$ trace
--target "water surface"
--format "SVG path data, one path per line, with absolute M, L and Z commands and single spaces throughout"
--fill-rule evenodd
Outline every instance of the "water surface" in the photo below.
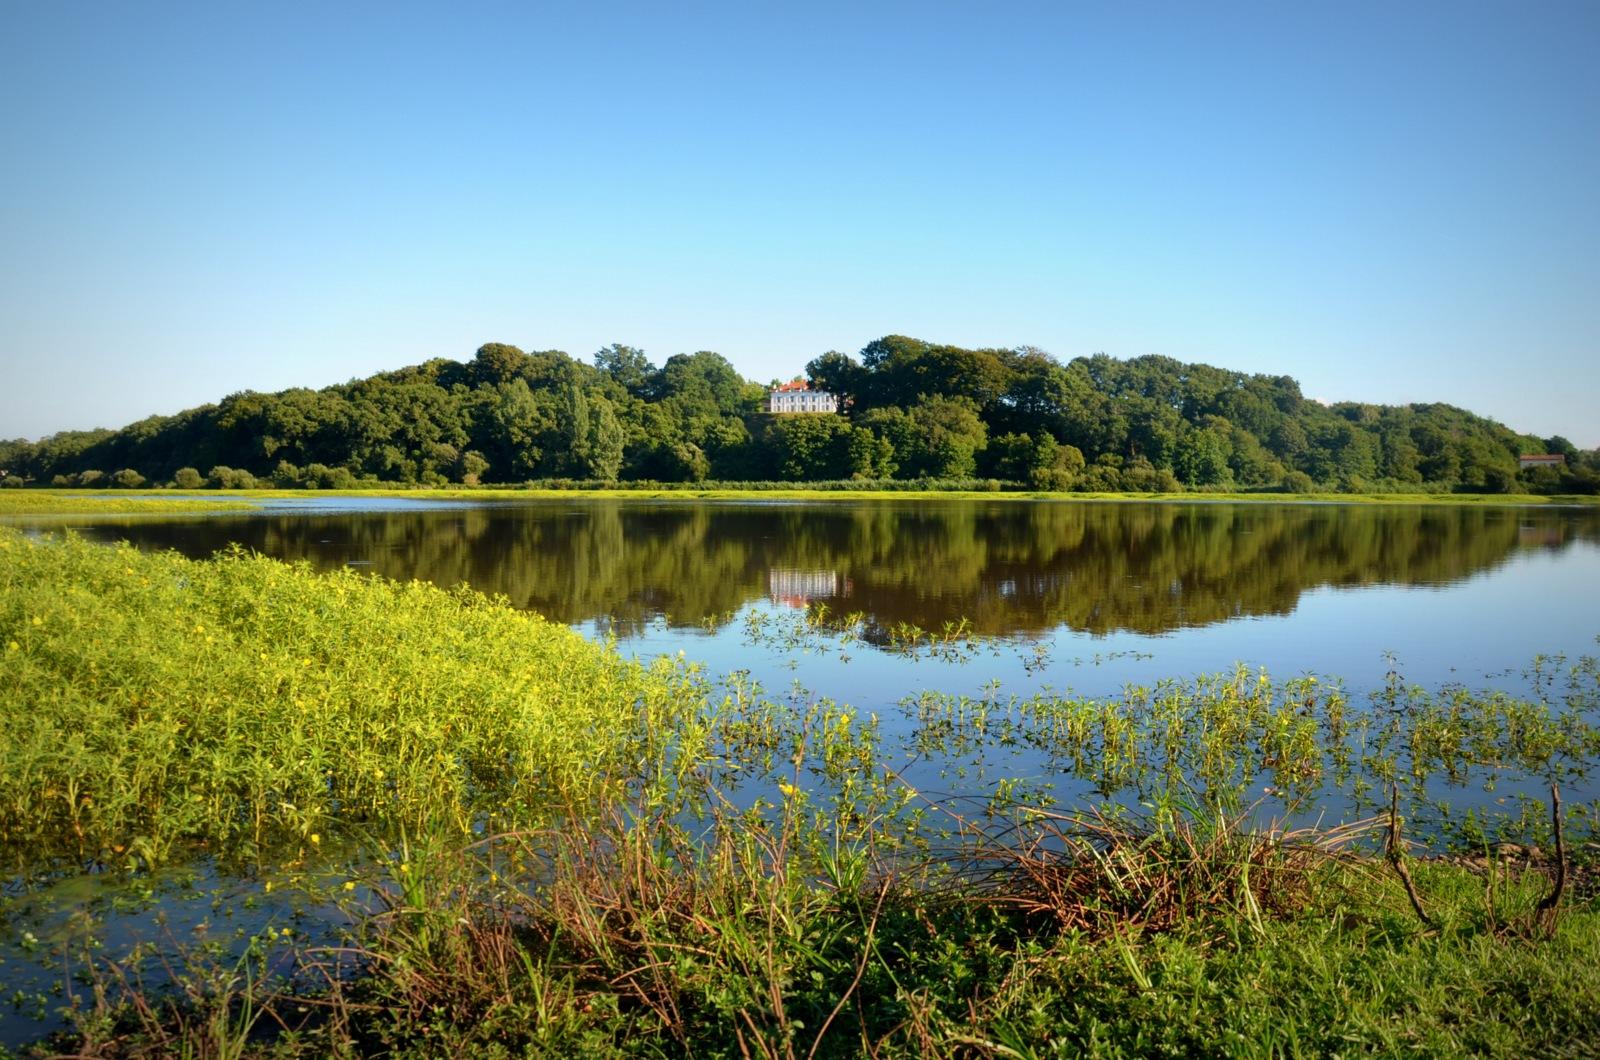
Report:
M 436 504 L 308 496 L 252 513 L 178 519 L 77 520 L 81 533 L 204 557 L 233 543 L 276 557 L 476 588 L 585 631 L 611 630 L 634 652 L 690 649 L 714 665 L 760 663 L 741 631 L 751 611 L 775 614 L 821 605 L 836 614 L 861 613 L 869 641 L 882 642 L 901 623 L 933 630 L 964 619 L 977 634 L 1047 645 L 1063 669 L 1035 668 L 1027 683 L 1070 677 L 1084 691 L 1115 689 L 1127 681 L 1249 664 L 1284 673 L 1319 672 L 1359 679 L 1395 656 L 1412 678 L 1429 681 L 1520 667 L 1538 652 L 1588 652 L 1600 627 L 1600 511 L 1593 509 L 1249 503 L 959 502 L 925 501 L 743 502 L 596 500 Z M 897 699 L 907 691 L 897 670 L 886 687 L 856 666 L 846 684 L 856 698 Z M 1070 661 L 1098 655 L 1120 659 L 1086 679 Z M 1018 677 L 1007 668 L 967 666 L 968 678 Z

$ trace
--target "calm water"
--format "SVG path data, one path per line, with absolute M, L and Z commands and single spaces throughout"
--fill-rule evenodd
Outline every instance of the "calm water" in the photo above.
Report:
M 1312 674 L 1341 680 L 1354 696 L 1379 686 L 1392 666 L 1410 683 L 1488 685 L 1522 692 L 1522 672 L 1538 654 L 1593 655 L 1600 630 L 1600 510 L 1252 503 L 962 502 L 668 502 L 582 499 L 492 504 L 312 497 L 275 503 L 260 513 L 180 519 L 125 518 L 81 527 L 82 534 L 202 557 L 235 543 L 272 556 L 451 586 L 466 583 L 642 656 L 682 652 L 716 676 L 745 670 L 771 695 L 831 699 L 877 715 L 885 733 L 923 752 L 916 719 L 901 703 L 926 690 L 971 696 L 1049 691 L 1101 696 L 1132 686 L 1249 666 L 1283 678 Z M 1036 778 L 1070 796 L 1092 794 L 1063 784 L 1052 764 L 1018 748 L 999 756 L 976 759 L 908 752 L 908 778 L 930 790 L 981 795 L 1000 777 Z M 965 621 L 982 642 L 948 657 L 889 651 L 897 627 L 937 630 Z M 860 615 L 860 639 L 846 645 L 804 624 L 819 607 L 834 616 Z
M 983 795 L 1003 776 L 1051 784 L 1067 799 L 1093 793 L 1061 780 L 1057 766 L 1020 748 L 969 758 L 928 751 L 907 700 L 926 690 L 972 696 L 1050 691 L 1103 697 L 1137 685 L 1248 666 L 1284 678 L 1310 674 L 1339 680 L 1360 702 L 1394 667 L 1408 683 L 1525 689 L 1521 673 L 1538 654 L 1593 655 L 1600 630 L 1600 509 L 1250 503 L 964 502 L 667 502 L 583 499 L 486 504 L 308 496 L 243 515 L 92 521 L 77 532 L 202 558 L 236 543 L 271 556 L 451 586 L 468 584 L 643 656 L 682 652 L 716 676 L 746 670 L 770 695 L 831 699 L 877 715 L 884 733 L 908 746 L 906 776 L 929 791 Z M 893 631 L 908 625 L 936 631 L 964 621 L 980 640 L 952 657 L 893 651 Z M 805 625 L 820 607 L 833 616 L 859 615 L 859 639 L 846 644 Z M 1461 806 L 1486 797 L 1480 789 L 1450 794 Z M 1317 809 L 1341 814 L 1347 808 L 1330 801 Z
M 1393 662 L 1410 682 L 1520 687 L 1522 670 L 1539 653 L 1594 654 L 1600 627 L 1600 510 L 1282 504 L 1031 502 L 653 502 L 580 499 L 499 505 L 312 497 L 242 515 L 69 521 L 84 536 L 202 557 L 235 543 L 277 557 L 452 585 L 465 583 L 597 637 L 611 633 L 624 651 L 645 655 L 683 651 L 718 675 L 746 669 L 773 695 L 826 696 L 878 714 L 889 735 L 914 740 L 916 722 L 900 701 L 921 691 L 1028 693 L 1043 689 L 1093 694 L 1245 664 L 1285 677 L 1311 673 L 1342 678 L 1352 693 L 1379 686 Z M 0 943 L 0 984 L 32 999 L 0 1015 L 0 1043 L 16 1044 L 48 1029 L 62 973 L 51 957 L 17 945 L 24 929 L 43 940 L 73 931 L 74 917 L 89 916 L 114 951 L 151 937 L 150 910 L 160 907 L 171 925 L 208 917 L 235 933 L 272 917 L 296 917 L 314 930 L 319 912 L 227 897 L 260 894 L 259 883 L 218 878 L 202 865 L 181 870 L 128 909 L 125 887 L 86 879 L 63 881 L 14 905 Z M 981 792 L 1002 776 L 1041 776 L 1048 766 L 1024 752 L 995 753 L 973 760 L 922 760 L 906 775 L 929 791 Z M 964 619 L 983 640 L 956 659 L 913 657 L 884 648 L 903 623 L 934 630 Z M 803 616 L 822 605 L 833 615 L 860 614 L 862 639 L 848 644 L 804 630 Z
M 1389 652 L 1413 681 L 1468 680 L 1525 665 L 1535 654 L 1592 652 L 1600 629 L 1600 512 L 1595 509 L 1420 507 L 1296 504 L 1025 502 L 652 502 L 585 500 L 489 505 L 307 498 L 249 514 L 178 520 L 124 519 L 78 527 L 85 535 L 203 557 L 236 542 L 271 556 L 477 588 L 590 633 L 608 629 L 639 654 L 684 650 L 712 667 L 804 677 L 812 690 L 872 707 L 930 683 L 951 690 L 1000 678 L 1015 692 L 1040 685 L 1112 692 L 1127 682 L 1227 668 L 1239 661 L 1286 676 L 1306 672 L 1344 676 L 1356 686 L 1385 671 Z M 810 605 L 864 616 L 868 640 L 882 642 L 897 623 L 933 629 L 965 618 L 975 631 L 1019 646 L 958 668 L 927 667 L 863 649 L 844 668 L 830 655 L 820 666 L 753 644 L 745 632 L 752 612 L 781 619 Z M 1032 645 L 1047 649 L 1049 665 L 1038 666 Z

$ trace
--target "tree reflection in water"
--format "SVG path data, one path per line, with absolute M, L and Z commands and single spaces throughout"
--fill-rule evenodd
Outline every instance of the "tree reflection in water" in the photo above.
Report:
M 444 586 L 467 584 L 563 622 L 609 620 L 623 637 L 663 618 L 676 627 L 704 624 L 761 598 L 792 606 L 820 602 L 836 613 L 861 612 L 870 629 L 908 624 L 931 629 L 963 619 L 977 635 L 1032 636 L 1060 627 L 1088 633 L 1159 633 L 1241 617 L 1292 613 L 1303 593 L 1325 586 L 1444 586 L 1497 566 L 1522 549 L 1564 549 L 1576 542 L 1600 543 L 1600 513 L 1585 510 L 1237 503 L 933 502 L 722 503 L 576 500 L 505 506 L 331 514 L 262 515 L 159 522 L 127 520 L 99 532 L 198 557 L 236 542 L 267 554 L 329 567 L 351 564 L 397 579 L 422 578 Z

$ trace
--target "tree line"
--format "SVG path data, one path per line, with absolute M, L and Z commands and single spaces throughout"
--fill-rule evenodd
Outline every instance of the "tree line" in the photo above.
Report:
M 917 482 L 1082 491 L 1275 490 L 1600 493 L 1600 450 L 1580 451 L 1563 437 L 1538 439 L 1451 405 L 1383 405 L 1308 401 L 1291 377 L 1247 374 L 1152 355 L 1124 361 L 1101 354 L 1062 362 L 1037 348 L 971 349 L 888 335 L 853 356 L 830 350 L 805 366 L 809 383 L 842 397 L 841 415 L 764 413 L 768 386 L 746 379 L 719 353 L 676 354 L 657 367 L 640 349 L 614 343 L 585 363 L 559 350 L 528 352 L 506 344 L 486 344 L 466 363 L 444 358 L 318 390 L 248 391 L 170 416 L 152 416 L 117 430 L 64 431 L 42 439 L 0 442 L 0 482 L 64 486 L 117 486 L 357 488 L 377 484 L 812 482 Z M 1519 454 L 1562 453 L 1565 467 L 1518 470 Z

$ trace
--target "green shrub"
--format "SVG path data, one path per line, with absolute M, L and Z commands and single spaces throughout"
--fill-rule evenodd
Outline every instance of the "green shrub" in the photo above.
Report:
M 258 481 L 249 471 L 219 465 L 213 467 L 208 475 L 207 484 L 210 488 L 231 489 L 255 489 Z
M 1283 480 L 1283 487 L 1285 492 L 1297 494 L 1308 494 L 1316 491 L 1316 484 L 1309 474 L 1302 471 L 1295 470 L 1287 472 Z

